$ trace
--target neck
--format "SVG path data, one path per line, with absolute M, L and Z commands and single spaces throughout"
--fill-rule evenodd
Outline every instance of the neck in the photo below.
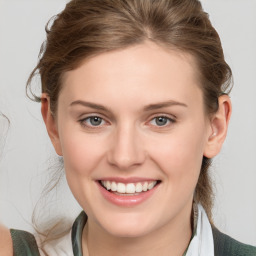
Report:
M 166 256 L 182 256 L 187 248 L 189 244 L 192 235 L 191 222 L 191 207 L 190 210 L 183 213 L 165 225 L 154 231 L 149 233 L 149 234 L 138 237 L 117 237 L 110 234 L 105 231 L 97 224 L 89 220 L 83 232 L 83 255 L 95 256 L 93 255 L 102 256 L 117 256 L 121 255 L 130 256 L 138 255 L 143 256 L 153 256 L 157 255 Z

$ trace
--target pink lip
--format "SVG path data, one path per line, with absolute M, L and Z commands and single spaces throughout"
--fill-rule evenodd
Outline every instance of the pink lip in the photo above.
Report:
M 126 195 L 122 196 L 109 191 L 104 188 L 100 185 L 100 182 L 96 182 L 98 185 L 100 191 L 104 198 L 108 201 L 118 206 L 129 207 L 135 206 L 140 204 L 147 200 L 148 199 L 154 194 L 156 190 L 159 186 L 159 184 L 158 184 L 152 189 L 145 192 L 138 193 L 137 195 L 130 196 Z M 112 179 L 107 179 L 110 180 L 114 180 Z M 145 181 L 145 180 L 146 179 L 142 180 Z

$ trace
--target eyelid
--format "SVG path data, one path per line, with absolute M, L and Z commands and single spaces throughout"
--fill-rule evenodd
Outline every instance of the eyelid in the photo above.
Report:
M 146 123 L 149 123 L 153 121 L 155 119 L 161 117 L 167 118 L 169 120 L 169 124 L 161 126 L 153 125 L 151 125 L 159 129 L 168 127 L 169 126 L 177 121 L 177 120 L 176 116 L 168 114 L 159 113 L 159 114 L 152 115 L 149 119 L 150 120 Z
M 149 120 L 151 120 L 158 117 L 164 117 L 169 119 L 173 121 L 176 121 L 177 119 L 177 117 L 176 116 L 172 114 L 162 113 L 158 113 L 151 115 L 149 118 Z
M 87 113 L 89 114 L 84 114 L 80 115 L 78 121 L 83 127 L 91 129 L 98 129 L 102 128 L 107 125 L 109 125 L 113 122 L 110 122 L 108 118 L 104 117 L 104 115 L 97 113 Z M 169 124 L 161 126 L 153 125 L 152 124 L 150 125 L 160 129 L 163 128 L 165 128 L 174 123 L 177 122 L 177 117 L 174 115 L 163 113 L 158 113 L 150 116 L 146 122 L 147 126 L 151 122 L 156 118 L 161 117 L 167 118 L 169 120 Z M 94 117 L 98 117 L 101 118 L 104 122 L 105 123 L 98 126 L 89 125 L 85 124 L 85 120 L 89 120 L 87 119 L 92 118 Z
M 93 129 L 99 129 L 105 126 L 110 123 L 107 119 L 100 114 L 96 113 L 92 113 L 85 115 L 81 115 L 81 116 L 78 121 L 81 125 L 82 126 L 86 128 Z M 97 117 L 103 120 L 104 122 L 105 123 L 98 126 L 96 126 L 85 124 L 85 121 L 91 118 L 94 118 L 92 117 Z

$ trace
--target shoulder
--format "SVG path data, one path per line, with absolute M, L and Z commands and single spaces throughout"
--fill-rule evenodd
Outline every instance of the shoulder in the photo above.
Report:
M 48 242 L 43 246 L 43 250 L 40 250 L 41 255 L 60 256 L 71 256 L 73 255 L 72 244 L 71 235 L 71 231 L 70 229 L 67 233 L 62 235 L 58 238 Z
M 40 256 L 39 251 L 35 238 L 31 233 L 22 230 L 18 230 L 12 229 L 10 230 L 13 246 L 13 255 L 16 256 Z
M 8 229 L 0 224 L 0 242 L 1 254 L 2 252 L 5 256 L 9 256 L 13 255 L 12 245 L 12 241 L 11 236 L 9 229 Z
M 215 256 L 256 256 L 256 247 L 244 244 L 239 242 L 227 235 L 220 232 L 217 228 L 213 227 L 212 228 L 214 240 L 214 244 Z

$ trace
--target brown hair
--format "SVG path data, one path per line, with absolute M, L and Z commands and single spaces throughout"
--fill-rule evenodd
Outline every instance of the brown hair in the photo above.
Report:
M 62 84 L 62 76 L 65 72 L 76 68 L 86 58 L 105 52 L 140 44 L 147 40 L 168 47 L 186 52 L 194 56 L 200 76 L 200 83 L 203 93 L 206 113 L 210 114 L 218 111 L 218 97 L 224 93 L 228 93 L 232 74 L 231 69 L 225 61 L 219 36 L 209 20 L 208 14 L 203 11 L 201 4 L 198 0 L 71 0 L 63 11 L 46 25 L 47 39 L 41 48 L 39 62 L 28 79 L 27 88 L 32 94 L 33 99 L 39 102 L 41 98 L 32 93 L 31 84 L 33 78 L 38 72 L 41 78 L 42 91 L 49 95 L 51 103 L 51 110 L 54 115 L 57 109 L 57 102 Z M 212 160 L 203 157 L 201 171 L 194 197 L 195 201 L 201 203 L 205 209 L 210 219 L 212 218 L 213 195 L 212 184 L 208 170 Z

